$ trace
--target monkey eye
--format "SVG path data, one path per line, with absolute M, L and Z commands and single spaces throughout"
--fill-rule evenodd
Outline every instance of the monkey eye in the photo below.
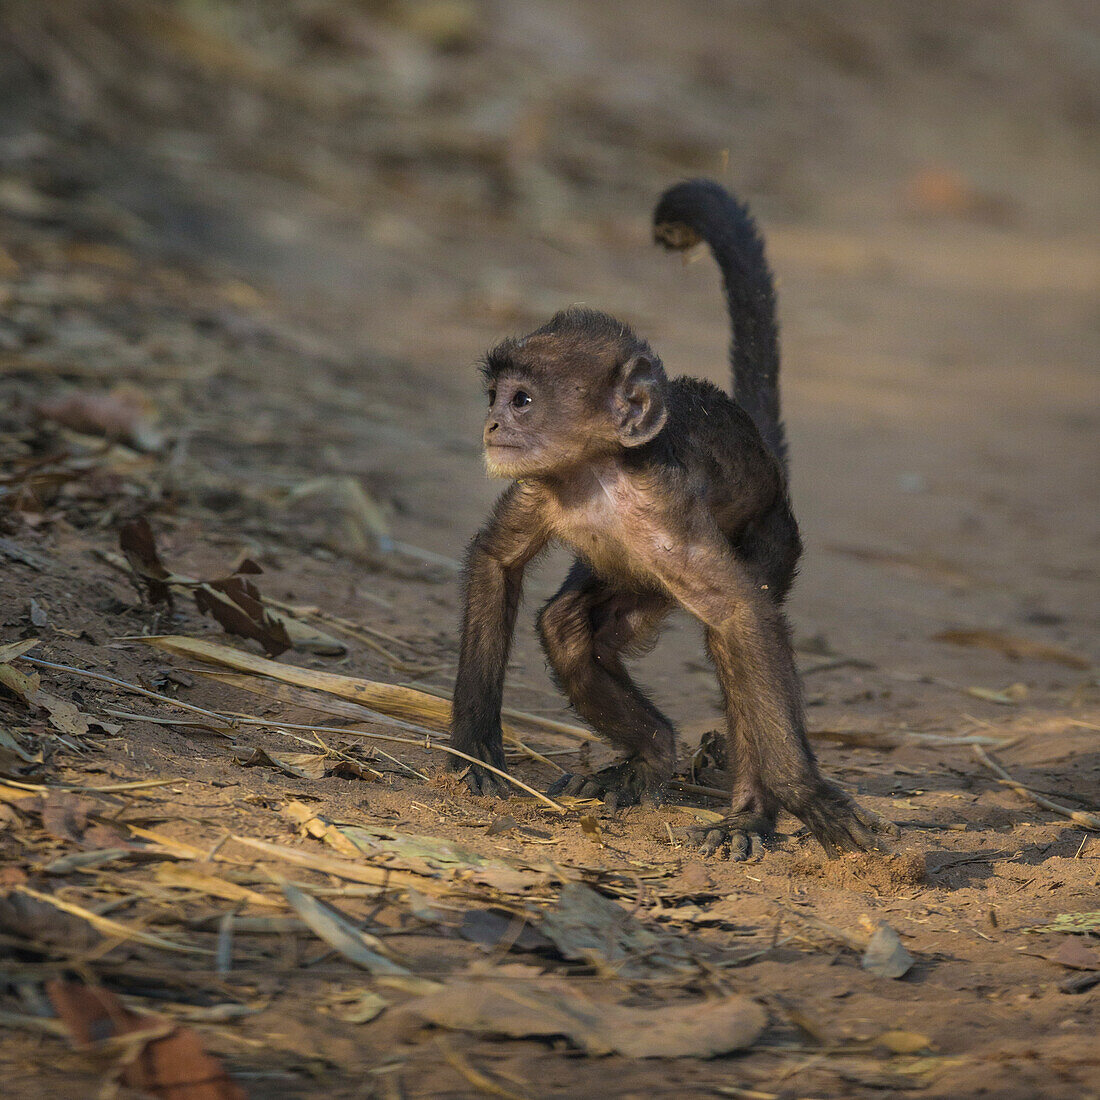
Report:
M 529 394 L 519 389 L 512 397 L 511 403 L 516 409 L 525 407 L 531 404 L 532 400 Z

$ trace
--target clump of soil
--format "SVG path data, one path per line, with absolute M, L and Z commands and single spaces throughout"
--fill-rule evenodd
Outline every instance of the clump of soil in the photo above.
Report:
M 791 858 L 789 868 L 794 875 L 828 879 L 831 885 L 846 889 L 872 891 L 878 894 L 890 894 L 925 883 L 927 879 L 926 857 L 923 851 L 909 851 L 884 855 L 880 853 L 851 853 L 834 860 L 823 860 L 816 851 L 802 851 Z

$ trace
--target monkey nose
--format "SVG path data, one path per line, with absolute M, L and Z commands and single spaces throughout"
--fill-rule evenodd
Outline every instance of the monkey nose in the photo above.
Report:
M 485 430 L 485 434 L 487 435 L 495 431 L 499 428 L 499 421 L 494 421 L 487 424 Z

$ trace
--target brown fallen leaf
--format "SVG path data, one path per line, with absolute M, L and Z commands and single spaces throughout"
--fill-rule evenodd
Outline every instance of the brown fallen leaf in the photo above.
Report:
M 1046 957 L 1051 961 L 1068 968 L 1086 971 L 1095 971 L 1100 970 L 1100 954 L 1090 950 L 1075 938 L 1067 937 L 1060 945 L 1055 953 Z
M 205 1052 L 196 1032 L 160 1017 L 137 1014 L 124 1007 L 117 997 L 106 990 L 73 982 L 51 981 L 45 987 L 51 1003 L 68 1029 L 77 1047 L 86 1051 L 111 1056 L 116 1064 L 116 1075 L 121 1082 L 144 1093 L 167 1100 L 246 1100 L 246 1092 L 230 1079 L 220 1062 Z
M 935 634 L 932 640 L 968 647 L 991 649 L 1013 659 L 1027 658 L 1059 663 L 1072 669 L 1087 670 L 1092 667 L 1091 662 L 1061 647 L 997 631 L 982 629 L 950 630 Z
M 768 1022 L 764 1009 L 752 1000 L 738 996 L 692 1003 L 665 1003 L 654 1009 L 593 1002 L 575 984 L 559 979 L 550 978 L 521 983 L 493 980 L 448 983 L 442 990 L 407 1004 L 406 1009 L 438 1026 L 480 1034 L 503 1035 L 519 1038 L 563 1036 L 593 1056 L 617 1052 L 633 1058 L 676 1057 L 713 1057 L 749 1047 L 757 1039 Z
M 139 517 L 123 523 L 119 530 L 119 545 L 133 574 L 133 579 L 140 595 L 154 605 L 162 602 L 172 606 L 172 595 L 170 584 L 175 576 L 165 567 L 158 554 L 153 533 L 146 517 Z
M 118 541 L 140 593 L 152 603 L 166 602 L 171 605 L 173 591 L 190 591 L 201 614 L 210 614 L 228 633 L 258 641 L 268 654 L 274 656 L 292 648 L 328 655 L 340 655 L 347 652 L 346 644 L 322 631 L 299 621 L 265 603 L 256 584 L 248 577 L 262 573 L 261 567 L 250 559 L 244 558 L 228 576 L 207 581 L 172 572 L 162 563 L 156 547 L 155 537 L 146 518 L 140 517 L 121 525 Z

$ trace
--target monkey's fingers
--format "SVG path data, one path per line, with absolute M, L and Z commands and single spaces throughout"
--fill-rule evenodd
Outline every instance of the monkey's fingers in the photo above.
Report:
M 869 809 L 853 802 L 854 814 L 860 824 L 875 833 L 897 839 L 901 836 L 901 829 L 897 824 Z
M 465 771 L 464 776 L 466 784 L 471 793 L 475 795 L 506 799 L 510 796 L 511 790 L 510 785 L 497 775 L 480 766 L 471 764 Z

